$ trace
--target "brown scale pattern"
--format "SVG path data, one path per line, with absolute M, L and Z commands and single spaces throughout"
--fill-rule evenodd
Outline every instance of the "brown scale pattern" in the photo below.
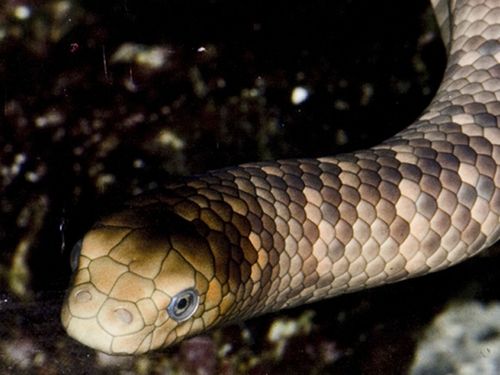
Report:
M 331 157 L 249 164 L 208 173 L 162 191 L 136 198 L 122 211 L 101 220 L 84 238 L 77 272 L 62 312 L 62 320 L 69 334 L 86 344 L 107 353 L 139 353 L 172 344 L 218 324 L 439 270 L 468 258 L 497 240 L 500 232 L 500 128 L 500 0 L 457 1 L 452 11 L 454 26 L 450 29 L 446 0 L 433 3 L 445 41 L 454 38 L 448 44 L 449 62 L 442 84 L 434 100 L 419 120 L 397 135 L 372 149 Z M 187 320 L 178 322 L 170 317 L 167 308 L 179 293 L 191 287 L 199 294 L 199 306 Z

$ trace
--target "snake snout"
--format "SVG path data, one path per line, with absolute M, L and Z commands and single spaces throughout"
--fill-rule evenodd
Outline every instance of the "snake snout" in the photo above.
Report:
M 111 298 L 99 291 L 89 282 L 76 287 L 68 293 L 65 306 L 62 312 L 62 321 L 69 335 L 91 347 L 107 353 L 123 353 L 127 351 L 122 349 L 121 340 L 129 340 L 137 336 L 137 346 L 141 344 L 144 338 L 149 332 L 139 309 L 135 303 Z

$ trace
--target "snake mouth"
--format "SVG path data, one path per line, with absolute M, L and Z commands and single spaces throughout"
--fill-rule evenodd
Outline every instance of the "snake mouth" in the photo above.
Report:
M 84 319 L 73 317 L 68 318 L 62 317 L 63 323 L 69 336 L 83 344 L 91 348 L 104 353 L 112 355 L 127 355 L 140 354 L 149 351 L 151 346 L 153 326 L 146 326 L 141 330 L 130 335 L 116 336 L 111 335 L 102 328 L 95 320 L 89 319 Z

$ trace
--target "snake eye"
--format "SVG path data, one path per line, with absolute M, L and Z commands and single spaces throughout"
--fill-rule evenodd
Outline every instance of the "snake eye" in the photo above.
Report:
M 76 270 L 78 266 L 78 263 L 82 247 L 82 244 L 83 240 L 79 240 L 73 247 L 70 254 L 70 263 L 72 271 Z
M 193 315 L 197 309 L 199 304 L 199 297 L 197 292 L 193 289 L 187 289 L 182 291 L 173 297 L 170 303 L 167 308 L 167 311 L 170 317 L 176 321 L 179 322 L 185 321 Z

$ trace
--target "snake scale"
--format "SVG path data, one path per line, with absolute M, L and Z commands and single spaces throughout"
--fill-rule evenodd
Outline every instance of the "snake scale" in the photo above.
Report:
M 86 345 L 110 354 L 137 354 L 168 346 L 223 323 L 233 321 L 443 269 L 471 257 L 498 240 L 500 229 L 500 0 L 433 0 L 433 6 L 449 56 L 444 78 L 434 99 L 417 121 L 393 137 L 370 149 L 318 159 L 296 159 L 248 164 L 210 172 L 132 199 L 120 211 L 100 219 L 75 248 L 76 270 L 62 309 L 62 322 L 69 335 Z

